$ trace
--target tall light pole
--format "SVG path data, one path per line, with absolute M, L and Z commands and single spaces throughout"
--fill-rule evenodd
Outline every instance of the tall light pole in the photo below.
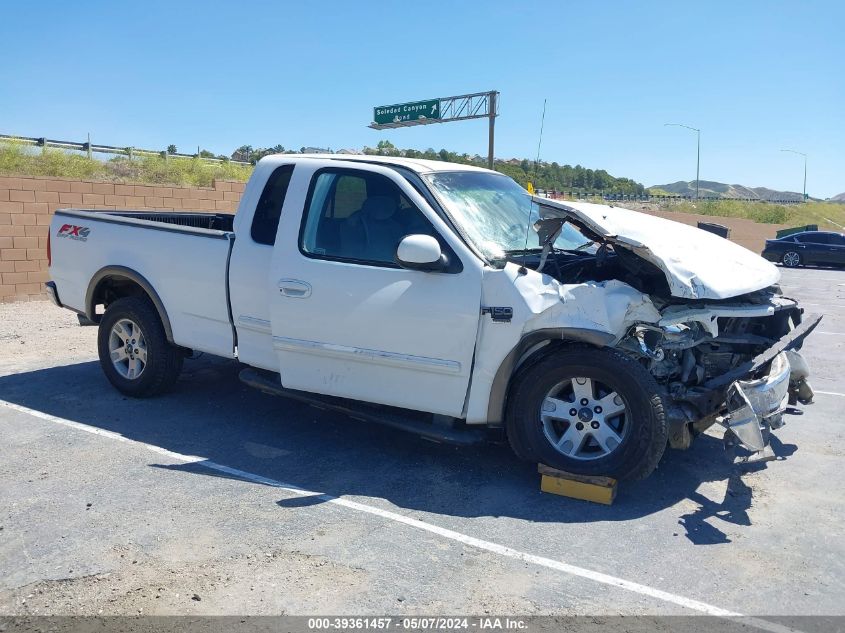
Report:
M 807 154 L 805 153 L 790 149 L 782 149 L 779 151 L 792 153 L 797 154 L 803 156 L 804 160 L 804 174 L 803 195 L 802 202 L 807 200 L 806 186 L 807 172 Z
M 699 185 L 700 151 L 700 129 L 688 125 L 676 123 L 666 123 L 665 126 L 676 126 L 685 128 L 697 132 L 697 156 L 696 179 L 696 192 L 695 197 L 697 201 L 699 197 Z

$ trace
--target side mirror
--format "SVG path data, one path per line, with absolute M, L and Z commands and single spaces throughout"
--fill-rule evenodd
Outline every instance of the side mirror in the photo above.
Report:
M 395 260 L 402 267 L 408 269 L 429 272 L 434 272 L 444 270 L 447 264 L 446 258 L 441 249 L 439 242 L 433 236 L 421 234 L 414 234 L 404 237 L 398 245 Z

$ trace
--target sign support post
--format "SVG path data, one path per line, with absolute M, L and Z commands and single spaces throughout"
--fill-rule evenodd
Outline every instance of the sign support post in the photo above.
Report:
M 494 165 L 494 143 L 495 121 L 497 109 L 497 100 L 498 92 L 490 92 L 489 101 L 490 99 L 489 112 L 488 158 L 488 168 L 493 171 Z
M 488 167 L 493 170 L 494 158 L 495 119 L 498 115 L 498 102 L 499 92 L 490 91 L 442 98 L 374 107 L 373 112 L 373 121 L 368 127 L 378 130 L 483 118 L 489 118 L 488 138 Z

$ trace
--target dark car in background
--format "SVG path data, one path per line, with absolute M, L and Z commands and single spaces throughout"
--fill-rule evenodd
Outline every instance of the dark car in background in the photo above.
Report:
M 788 235 L 779 239 L 767 240 L 762 255 L 767 260 L 780 263 L 788 267 L 795 267 L 804 265 L 845 266 L 845 235 L 833 232 L 817 231 L 805 231 Z

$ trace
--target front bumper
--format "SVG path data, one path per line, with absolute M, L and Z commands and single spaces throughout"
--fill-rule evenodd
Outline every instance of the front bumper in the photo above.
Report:
M 783 425 L 782 416 L 789 403 L 791 383 L 796 389 L 799 381 L 804 388 L 810 389 L 805 375 L 800 378 L 794 373 L 787 353 L 781 352 L 772 360 L 769 372 L 766 376 L 753 380 L 737 380 L 729 386 L 727 394 L 728 414 L 725 418 L 723 424 L 740 442 L 747 449 L 755 452 L 763 450 L 767 444 L 764 433 L 767 429 L 776 429 Z M 801 358 L 797 352 L 791 352 L 796 358 Z M 792 380 L 793 372 L 797 377 Z
M 766 351 L 732 371 L 710 381 L 708 387 L 727 386 L 727 414 L 717 420 L 727 429 L 725 441 L 736 439 L 748 450 L 759 453 L 767 447 L 768 432 L 784 425 L 782 417 L 788 405 L 799 403 L 808 404 L 813 400 L 813 391 L 808 381 L 809 369 L 806 362 L 797 350 L 822 319 L 821 314 L 803 318 L 801 323 Z M 764 376 L 749 380 L 748 375 L 756 375 L 768 363 L 768 369 Z

